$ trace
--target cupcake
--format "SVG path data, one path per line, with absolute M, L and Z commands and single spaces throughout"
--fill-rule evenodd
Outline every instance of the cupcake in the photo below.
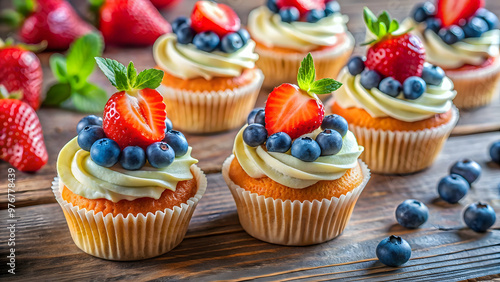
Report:
M 347 225 L 355 204 L 370 177 L 370 173 L 366 165 L 357 159 L 363 151 L 363 147 L 359 146 L 353 133 L 349 131 L 347 122 L 341 117 L 335 115 L 324 117 L 324 106 L 316 94 L 327 94 L 341 86 L 334 79 L 325 79 L 314 81 L 314 67 L 312 58 L 310 53 L 303 62 L 298 74 L 298 86 L 287 83 L 278 86 L 269 94 L 265 108 L 256 109 L 249 114 L 247 123 L 238 133 L 235 139 L 233 153 L 223 164 L 222 172 L 236 203 L 240 223 L 247 233 L 256 238 L 267 242 L 284 245 L 308 245 L 320 243 L 330 240 L 341 234 Z
M 224 131 L 239 127 L 244 123 L 246 115 L 251 111 L 258 96 L 264 77 L 261 71 L 254 66 L 259 56 L 254 52 L 255 43 L 245 29 L 240 28 L 240 20 L 234 11 L 226 5 L 208 1 L 198 1 L 195 5 L 190 18 L 180 17 L 173 22 L 173 33 L 166 34 L 157 39 L 153 47 L 153 55 L 159 69 L 164 70 L 165 75 L 161 84 L 157 90 L 163 95 L 167 111 L 172 122 L 181 130 L 193 133 L 210 133 Z
M 177 246 L 184 238 L 190 220 L 195 208 L 205 191 L 207 183 L 203 172 L 196 166 L 197 160 L 191 157 L 191 150 L 183 134 L 172 129 L 170 121 L 166 117 L 165 107 L 162 96 L 154 89 L 161 83 L 162 71 L 154 69 L 142 71 L 138 76 L 132 62 L 127 68 L 119 63 L 109 59 L 97 58 L 98 64 L 119 92 L 115 93 L 106 104 L 102 119 L 95 116 L 87 116 L 79 122 L 77 128 L 78 136 L 69 141 L 60 151 L 57 161 L 57 175 L 52 187 L 57 201 L 61 206 L 67 221 L 72 238 L 79 248 L 90 255 L 109 260 L 139 260 L 157 256 L 165 253 Z
M 255 51 L 260 55 L 256 65 L 263 71 L 266 78 L 264 83 L 265 87 L 273 87 L 282 83 L 296 81 L 296 71 L 300 65 L 301 60 L 310 52 L 315 60 L 317 78 L 335 77 L 348 60 L 354 48 L 354 38 L 347 30 L 346 24 L 349 18 L 340 13 L 340 7 L 337 1 L 324 1 L 268 0 L 266 5 L 257 8 L 250 13 L 248 21 L 248 29 L 257 46 Z
M 438 0 L 435 6 L 429 2 L 417 5 L 412 13 L 412 17 L 405 20 L 403 28 L 408 29 L 412 28 L 411 32 L 421 38 L 427 52 L 427 61 L 444 69 L 447 76 L 453 81 L 458 95 L 454 100 L 455 105 L 460 109 L 475 108 L 489 104 L 499 94 L 500 74 L 500 33 L 497 16 L 483 7 L 484 1 L 476 0 L 462 1 Z
M 366 59 L 359 57 L 353 57 L 339 75 L 338 80 L 345 85 L 333 95 L 331 112 L 341 115 L 349 122 L 350 128 L 357 136 L 359 144 L 366 148 L 362 158 L 373 172 L 392 174 L 412 173 L 425 169 L 432 164 L 458 120 L 458 113 L 452 101 L 456 94 L 453 84 L 441 68 L 425 62 L 426 55 L 424 47 L 418 37 L 410 33 L 394 34 L 399 28 L 398 22 L 391 19 L 387 12 L 383 12 L 378 18 L 365 7 L 364 16 L 369 31 L 378 38 L 370 42 L 367 50 Z

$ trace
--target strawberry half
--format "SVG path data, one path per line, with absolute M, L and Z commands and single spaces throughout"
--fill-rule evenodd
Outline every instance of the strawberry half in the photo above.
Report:
M 191 27 L 198 33 L 206 31 L 214 31 L 220 38 L 229 33 L 238 31 L 241 27 L 241 23 L 239 18 L 232 8 L 224 4 L 215 3 L 210 1 L 197 1 L 191 15 Z
M 284 7 L 294 7 L 298 9 L 302 17 L 303 16 L 308 12 L 313 9 L 324 10 L 325 8 L 325 1 L 323 0 L 278 0 L 277 5 L 280 9 Z
M 462 19 L 468 20 L 471 17 L 476 13 L 478 9 L 484 7 L 484 0 L 438 0 L 436 4 L 437 10 L 436 17 L 440 19 L 444 27 L 447 27 L 453 25 L 458 25 Z
M 97 64 L 119 92 L 113 94 L 106 104 L 104 109 L 103 118 L 103 128 L 107 137 L 117 142 L 122 149 L 128 146 L 139 146 L 144 149 L 153 143 L 163 140 L 166 127 L 165 123 L 166 113 L 162 95 L 156 89 L 161 83 L 163 76 L 163 71 L 155 69 L 151 69 L 145 70 L 138 74 L 132 62 L 126 67 L 120 63 L 114 60 L 101 58 L 96 58 Z

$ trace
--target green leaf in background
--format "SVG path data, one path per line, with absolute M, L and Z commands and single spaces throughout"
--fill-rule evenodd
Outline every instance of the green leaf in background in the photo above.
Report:
M 309 53 L 302 61 L 298 71 L 297 80 L 298 84 L 300 88 L 306 91 L 308 91 L 311 84 L 314 82 L 315 78 L 315 69 L 313 59 L 311 53 Z
M 161 83 L 164 75 L 164 72 L 160 70 L 156 69 L 148 69 L 141 72 L 140 72 L 133 87 L 135 89 L 143 89 L 147 88 L 154 89 L 158 87 Z
M 85 112 L 89 112 L 98 113 L 102 111 L 108 99 L 106 92 L 104 90 L 93 84 L 87 83 L 83 88 L 76 92 L 73 92 L 72 97 L 72 101 L 74 106 L 78 111 Z
M 56 53 L 51 56 L 49 61 L 51 70 L 55 77 L 59 82 L 66 82 L 68 81 L 67 77 L 66 60 L 63 55 L 59 54 Z
M 310 87 L 310 92 L 317 94 L 327 94 L 339 89 L 342 85 L 343 84 L 333 79 L 328 78 L 324 78 L 313 82 Z
M 76 79 L 70 80 L 75 83 L 74 88 L 78 89 L 84 86 L 88 78 L 94 69 L 95 65 L 93 58 L 101 55 L 102 53 L 103 45 L 101 37 L 95 33 L 90 33 L 78 38 L 71 46 L 66 57 L 67 75 L 70 77 L 76 77 Z
M 46 95 L 46 97 L 43 103 L 44 105 L 51 106 L 58 106 L 60 105 L 71 96 L 71 87 L 69 83 L 58 83 L 53 85 L 49 88 L 49 89 Z

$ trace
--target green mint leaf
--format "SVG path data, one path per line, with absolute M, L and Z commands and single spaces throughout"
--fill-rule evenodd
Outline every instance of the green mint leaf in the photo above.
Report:
M 63 82 L 63 83 L 68 81 L 67 76 L 66 59 L 60 54 L 56 54 L 51 55 L 49 62 L 51 70 L 55 77 L 59 82 Z
M 69 83 L 59 83 L 52 85 L 49 89 L 46 95 L 46 97 L 43 103 L 44 105 L 51 106 L 59 106 L 71 96 L 71 87 Z
M 128 66 L 127 68 L 127 72 L 128 82 L 129 83 L 131 88 L 134 88 L 135 86 L 137 75 L 137 71 L 134 66 L 133 62 L 131 61 Z
M 161 83 L 164 75 L 164 72 L 160 70 L 156 69 L 148 69 L 141 72 L 140 72 L 137 78 L 133 88 L 136 89 L 143 89 L 147 88 L 154 89 L 158 87 Z
M 324 78 L 313 82 L 310 88 L 309 92 L 311 92 L 317 94 L 327 94 L 339 89 L 342 85 L 343 84 L 333 79 L 328 78 Z
M 110 81 L 112 85 L 116 87 L 120 91 L 125 91 L 130 90 L 127 75 L 127 68 L 122 64 L 114 60 L 106 58 L 96 57 L 95 59 L 99 67 Z
M 75 108 L 76 109 L 81 112 L 94 113 L 102 112 L 106 103 L 108 99 L 106 92 L 104 90 L 93 84 L 87 83 L 84 87 L 74 92 L 71 96 L 72 101 Z
M 77 90 L 86 84 L 87 79 L 93 71 L 95 66 L 94 57 L 99 57 L 102 53 L 103 45 L 101 37 L 95 33 L 89 33 L 77 39 L 71 46 L 68 52 L 66 60 L 67 64 L 67 72 L 68 76 L 74 76 L 78 78 L 73 81 L 78 81 L 78 84 L 74 85 Z
M 302 61 L 298 71 L 297 80 L 299 87 L 303 90 L 308 91 L 311 84 L 314 82 L 315 78 L 315 71 L 313 59 L 311 53 L 309 53 Z

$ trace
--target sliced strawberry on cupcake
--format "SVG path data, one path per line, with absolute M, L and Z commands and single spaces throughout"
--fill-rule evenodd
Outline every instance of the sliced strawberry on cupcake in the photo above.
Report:
M 236 32 L 240 29 L 241 23 L 239 18 L 232 8 L 224 4 L 217 3 L 210 1 L 197 1 L 191 15 L 191 27 L 198 33 L 209 31 L 216 33 L 221 38 L 229 33 Z
M 474 16 L 478 10 L 484 6 L 484 0 L 438 0 L 436 4 L 437 11 L 436 12 L 436 17 L 441 20 L 443 27 L 448 27 L 452 25 L 459 25 L 461 20 L 467 20 Z
M 278 8 L 295 7 L 299 11 L 301 15 L 305 15 L 310 11 L 315 9 L 316 10 L 324 10 L 325 8 L 325 1 L 323 0 L 277 0 L 276 3 L 278 7 Z
M 155 69 L 151 69 L 145 70 L 138 74 L 132 62 L 126 67 L 118 62 L 110 59 L 96 58 L 97 64 L 108 78 L 113 86 L 117 88 L 118 92 L 112 95 L 105 107 L 103 115 L 103 127 L 105 136 L 117 142 L 121 149 L 130 146 L 138 146 L 145 149 L 150 145 L 164 139 L 166 126 L 165 123 L 166 115 L 165 106 L 162 95 L 155 90 L 161 83 L 163 76 L 163 71 Z

